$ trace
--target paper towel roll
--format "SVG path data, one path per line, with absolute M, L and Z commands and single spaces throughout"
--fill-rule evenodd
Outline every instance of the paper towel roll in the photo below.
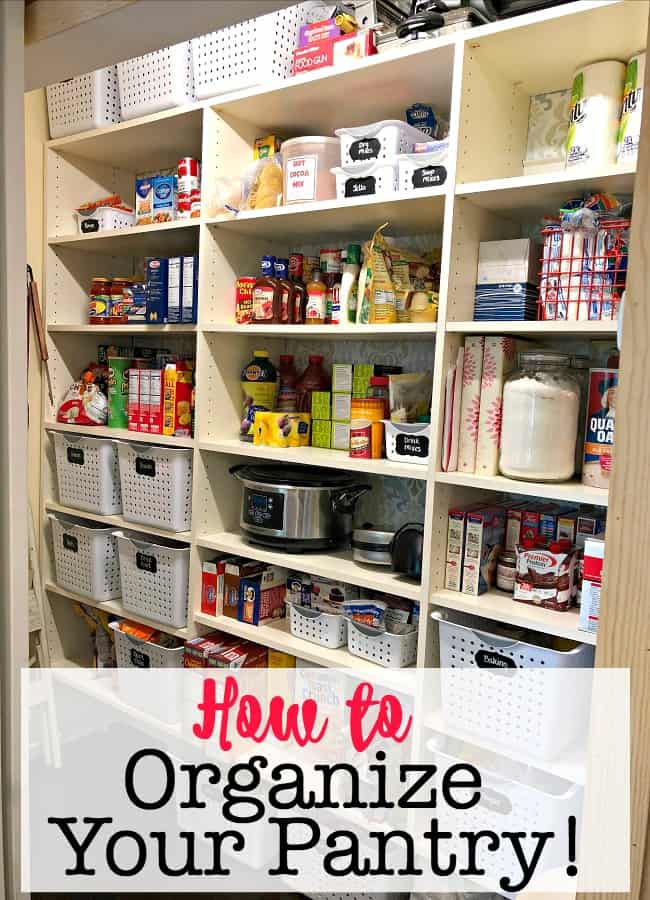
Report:
M 626 66 L 618 61 L 609 60 L 582 67 L 575 72 L 572 87 L 567 145 L 567 167 L 580 166 L 594 167 L 615 164 L 617 159 L 617 136 Z
M 645 51 L 632 56 L 627 65 L 621 117 L 618 133 L 618 162 L 623 163 L 637 162 L 640 135 L 646 55 Z

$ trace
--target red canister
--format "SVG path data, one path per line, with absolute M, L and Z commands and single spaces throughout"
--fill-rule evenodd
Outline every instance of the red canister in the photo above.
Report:
M 349 457 L 371 459 L 371 422 L 367 420 L 359 419 L 352 421 L 350 427 L 350 446 Z

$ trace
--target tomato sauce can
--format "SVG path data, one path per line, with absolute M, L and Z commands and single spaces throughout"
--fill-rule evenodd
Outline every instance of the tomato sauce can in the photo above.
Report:
M 350 427 L 350 446 L 349 457 L 371 459 L 371 422 L 367 420 L 359 419 L 352 421 Z

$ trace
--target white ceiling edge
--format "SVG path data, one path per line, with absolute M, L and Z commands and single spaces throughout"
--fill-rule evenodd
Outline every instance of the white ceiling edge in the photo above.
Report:
M 251 18 L 291 5 L 296 0 L 139 0 L 137 2 L 25 47 L 25 90 L 27 91 L 127 59 Z

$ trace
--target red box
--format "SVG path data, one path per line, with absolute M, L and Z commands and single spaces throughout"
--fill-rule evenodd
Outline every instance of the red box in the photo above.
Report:
M 184 652 L 183 666 L 187 668 L 206 668 L 210 657 L 238 643 L 237 639 L 218 631 L 202 636 L 185 641 Z
M 330 39 L 310 44 L 305 48 L 294 50 L 293 55 L 293 74 L 296 75 L 333 65 L 333 49 L 334 41 Z
M 375 32 L 369 28 L 361 31 L 350 34 L 346 34 L 333 39 L 333 65 L 335 66 L 344 64 L 376 54 Z
M 162 370 L 156 369 L 152 369 L 149 376 L 150 380 L 150 385 L 148 413 L 149 432 L 153 434 L 162 434 L 162 388 L 163 374 Z
M 128 419 L 128 430 L 135 431 L 139 431 L 140 400 L 139 396 L 140 384 L 140 370 L 131 367 L 128 374 L 128 403 L 127 407 Z
M 151 383 L 151 370 L 145 369 L 141 369 L 139 373 L 139 425 L 138 430 L 141 432 L 150 432 L 149 417 L 150 389 Z
M 227 557 L 224 562 L 224 588 L 221 606 L 217 608 L 219 613 L 237 620 L 238 613 L 241 579 L 261 574 L 266 568 L 266 564 L 259 561 L 249 560 L 239 557 Z
M 268 659 L 268 652 L 267 648 L 245 640 L 208 657 L 208 667 L 227 668 L 266 668 Z
M 209 561 L 204 561 L 202 567 L 201 608 L 201 612 L 210 615 L 216 616 L 221 609 L 223 604 L 225 563 L 228 557 L 222 556 Z

